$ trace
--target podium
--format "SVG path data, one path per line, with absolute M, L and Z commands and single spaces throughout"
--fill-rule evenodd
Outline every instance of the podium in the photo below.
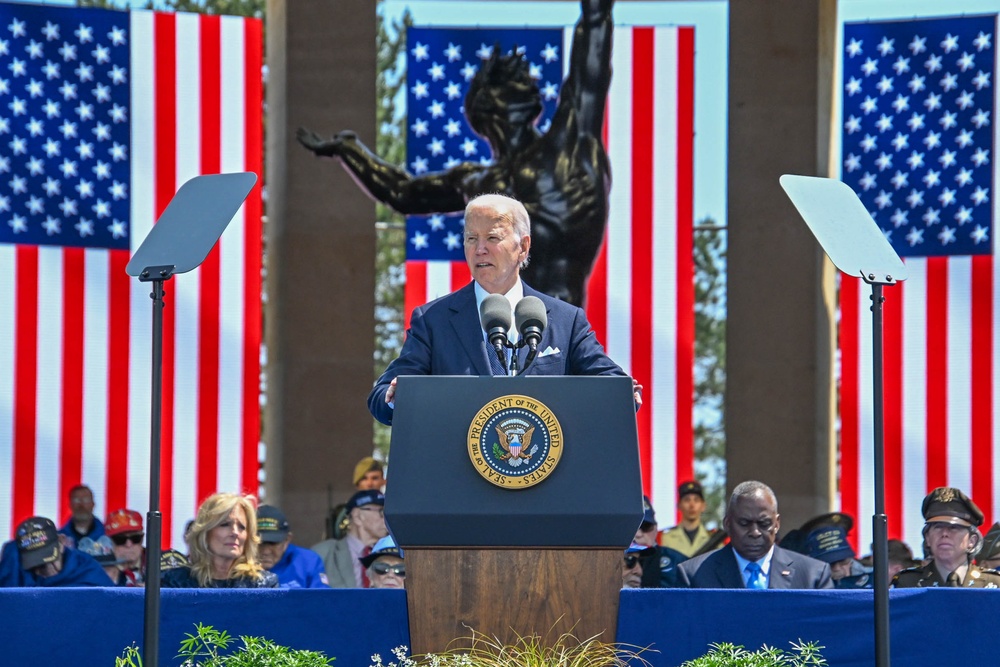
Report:
M 629 377 L 528 375 L 519 377 L 413 376 L 398 378 L 391 442 L 391 481 L 387 486 L 385 513 L 390 530 L 406 553 L 408 614 L 413 655 L 462 646 L 473 630 L 507 643 L 532 633 L 552 642 L 565 632 L 609 642 L 615 639 L 623 553 L 642 520 L 642 495 L 632 383 Z

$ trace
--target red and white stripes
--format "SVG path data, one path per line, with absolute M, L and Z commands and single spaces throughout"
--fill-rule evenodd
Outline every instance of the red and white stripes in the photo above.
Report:
M 0 245 L 0 467 L 13 473 L 0 479 L 0 535 L 10 535 L 14 524 L 34 513 L 65 520 L 67 489 L 80 482 L 92 486 L 99 516 L 123 505 L 144 512 L 148 507 L 152 300 L 149 287 L 125 275 L 127 252 Z M 182 546 L 182 529 L 203 498 L 217 490 L 257 492 L 259 401 L 261 202 L 258 185 L 201 268 L 168 281 L 165 296 L 161 508 L 164 514 L 163 545 Z M 262 174 L 262 60 L 261 21 L 253 19 L 146 12 L 131 12 L 131 245 L 134 252 L 183 182 L 199 174 L 244 171 Z
M 908 280 L 884 289 L 884 403 L 886 474 L 885 487 L 889 537 L 904 539 L 919 555 L 922 525 L 921 502 L 928 491 L 939 486 L 955 486 L 966 492 L 986 514 L 986 528 L 1000 516 L 1000 499 L 993 477 L 994 463 L 1000 459 L 997 407 L 998 313 L 995 301 L 999 277 L 993 256 L 907 259 Z M 867 554 L 871 540 L 871 517 L 874 511 L 872 348 L 870 288 L 857 280 L 841 278 L 841 507 L 857 519 L 856 548 Z

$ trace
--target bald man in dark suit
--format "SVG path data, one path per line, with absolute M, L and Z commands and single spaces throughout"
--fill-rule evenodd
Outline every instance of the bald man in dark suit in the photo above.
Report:
M 685 561 L 678 566 L 679 581 L 682 586 L 692 588 L 818 589 L 833 587 L 829 565 L 821 561 L 784 549 L 774 544 L 780 525 L 776 496 L 766 484 L 749 480 L 738 485 L 731 496 L 723 523 L 730 537 L 730 545 L 716 551 Z

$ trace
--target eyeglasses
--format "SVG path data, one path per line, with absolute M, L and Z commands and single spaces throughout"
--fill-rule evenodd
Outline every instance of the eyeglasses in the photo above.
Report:
M 405 579 L 405 564 L 390 565 L 382 562 L 376 562 L 371 566 L 373 571 L 377 574 L 382 575 L 386 575 L 391 572 L 397 576 Z
M 356 508 L 360 511 L 372 512 L 376 512 L 380 515 L 384 516 L 384 508 L 380 507 L 365 506 Z
M 141 545 L 144 537 L 144 533 L 140 533 L 136 534 L 130 534 L 116 535 L 111 537 L 114 544 L 118 546 L 124 546 L 129 543 L 136 545 Z
M 634 555 L 627 555 L 624 558 L 625 569 L 630 569 L 634 568 L 639 562 L 639 557 Z

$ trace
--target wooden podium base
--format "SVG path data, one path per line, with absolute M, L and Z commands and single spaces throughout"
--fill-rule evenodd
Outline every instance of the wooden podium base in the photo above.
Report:
M 595 637 L 607 643 L 615 641 L 623 554 L 622 549 L 446 549 L 407 547 L 405 551 L 407 601 L 412 655 L 428 653 L 469 646 L 472 629 L 507 644 L 534 633 L 545 642 L 552 643 L 563 633 L 570 632 L 579 640 Z

